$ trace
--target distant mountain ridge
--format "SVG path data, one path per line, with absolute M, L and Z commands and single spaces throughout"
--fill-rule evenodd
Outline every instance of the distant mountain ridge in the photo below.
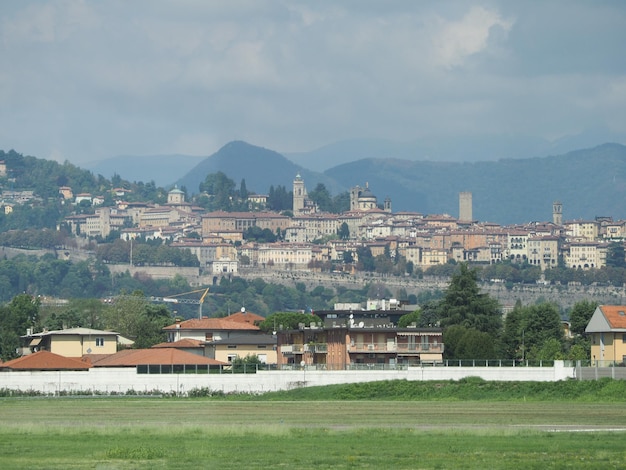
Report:
M 175 178 L 197 165 L 206 157 L 198 157 L 186 155 L 174 154 L 169 155 L 139 156 L 119 156 L 108 159 L 91 162 L 84 165 L 85 169 L 89 170 L 96 175 L 101 175 L 108 179 L 112 178 L 114 174 L 118 174 L 124 179 L 128 181 L 141 181 L 145 183 L 154 181 L 157 186 L 164 187 L 172 184 Z
M 292 162 L 277 152 L 240 141 L 232 141 L 194 167 L 175 183 L 179 186 L 185 186 L 190 194 L 198 193 L 200 183 L 205 180 L 206 175 L 220 171 L 224 173 L 238 185 L 242 179 L 246 179 L 246 188 L 259 194 L 266 194 L 271 186 L 284 185 L 290 191 L 294 178 L 298 174 L 311 185 L 321 182 L 332 192 L 340 192 L 342 188 L 333 180 L 325 175 L 311 171 Z M 309 189 L 313 189 L 310 185 Z
M 458 198 L 461 191 L 469 191 L 473 195 L 473 219 L 508 224 L 536 221 L 550 221 L 552 217 L 552 202 L 556 200 L 562 202 L 564 220 L 578 218 L 592 219 L 596 216 L 611 216 L 622 219 L 626 217 L 626 146 L 619 144 L 605 144 L 594 148 L 571 152 L 564 155 L 526 159 L 508 159 L 495 162 L 456 163 L 452 162 L 412 162 L 404 160 L 382 159 L 368 159 L 337 166 L 324 173 L 338 181 L 369 181 L 370 188 L 380 197 L 389 196 L 392 200 L 394 210 L 413 210 L 427 214 L 442 213 L 458 216 Z
M 413 211 L 428 214 L 446 213 L 457 217 L 459 192 L 468 191 L 473 194 L 473 215 L 476 220 L 507 224 L 552 220 L 552 203 L 557 200 L 563 203 L 563 219 L 592 219 L 597 216 L 611 216 L 617 219 L 626 219 L 626 146 L 619 144 L 607 144 L 554 156 L 469 162 L 442 162 L 393 158 L 367 158 L 335 165 L 322 173 L 310 170 L 289 160 L 278 152 L 239 141 L 234 141 L 227 144 L 218 151 L 190 168 L 181 176 L 182 165 L 178 165 L 178 172 L 171 170 L 171 182 L 186 187 L 190 194 L 197 193 L 200 184 L 208 174 L 222 171 L 238 185 L 244 178 L 248 190 L 265 195 L 271 186 L 284 185 L 289 191 L 296 174 L 302 175 L 309 192 L 319 183 L 323 183 L 333 195 L 367 183 L 380 202 L 390 196 L 394 211 Z M 120 170 L 119 175 L 129 178 Z

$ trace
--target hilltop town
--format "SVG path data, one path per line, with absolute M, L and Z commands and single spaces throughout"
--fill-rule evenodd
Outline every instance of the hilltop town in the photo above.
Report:
M 587 270 L 606 266 L 610 243 L 624 239 L 626 221 L 603 217 L 592 220 L 562 220 L 563 206 L 559 201 L 552 202 L 551 221 L 506 226 L 474 220 L 471 192 L 460 192 L 458 217 L 448 214 L 422 214 L 418 212 L 392 212 L 392 200 L 387 198 L 381 203 L 367 183 L 350 189 L 350 209 L 339 214 L 323 212 L 308 196 L 304 180 L 297 174 L 293 182 L 292 213 L 266 210 L 268 195 L 250 194 L 246 199 L 250 211 L 214 211 L 208 212 L 186 200 L 184 192 L 175 187 L 167 193 L 167 203 L 126 202 L 127 191 L 120 188 L 114 190 L 115 206 L 101 207 L 101 198 L 87 194 L 74 195 L 71 187 L 60 187 L 59 191 L 68 203 L 79 204 L 86 200 L 95 208 L 93 213 L 67 216 L 65 222 L 76 237 L 104 239 L 117 230 L 123 240 L 160 239 L 172 242 L 170 246 L 190 250 L 198 259 L 202 272 L 217 274 L 236 274 L 241 268 L 252 267 L 280 270 L 353 270 L 363 256 L 374 259 L 382 255 L 392 260 L 402 258 L 405 271 L 424 270 L 453 261 L 489 265 L 508 260 L 536 267 L 543 272 L 551 268 L 562 267 Z M 277 235 L 272 242 L 248 241 L 245 233 L 252 228 Z M 380 272 L 391 272 L 393 265 L 381 263 L 375 268 Z

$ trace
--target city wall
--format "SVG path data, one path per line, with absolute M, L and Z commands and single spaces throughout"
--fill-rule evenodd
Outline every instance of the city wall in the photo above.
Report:
M 564 361 L 555 361 L 554 367 L 410 367 L 404 370 L 344 371 L 321 371 L 304 369 L 287 371 L 260 371 L 255 374 L 234 374 L 230 373 L 212 374 L 137 374 L 135 368 L 92 368 L 86 371 L 10 371 L 0 372 L 0 388 L 24 391 L 32 390 L 52 394 L 63 392 L 90 392 L 123 394 L 130 390 L 140 393 L 156 391 L 184 395 L 193 389 L 205 388 L 226 393 L 261 393 L 303 387 L 391 380 L 425 381 L 444 380 L 458 380 L 468 377 L 479 377 L 491 381 L 529 381 L 550 382 L 576 378 L 576 371 L 574 367 L 566 367 Z

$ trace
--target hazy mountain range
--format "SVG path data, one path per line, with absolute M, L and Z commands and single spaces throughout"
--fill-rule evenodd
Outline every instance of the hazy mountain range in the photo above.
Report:
M 239 141 L 231 142 L 207 158 L 179 156 L 126 157 L 99 162 L 98 172 L 94 167 L 88 169 L 108 178 L 115 172 L 125 179 L 140 181 L 153 181 L 162 186 L 174 184 L 185 187 L 191 194 L 195 193 L 207 174 L 222 171 L 238 185 L 245 178 L 247 190 L 266 195 L 270 186 L 284 185 L 289 190 L 296 175 L 302 176 L 309 191 L 322 182 L 333 195 L 357 185 L 363 186 L 367 183 L 381 203 L 385 197 L 391 197 L 394 211 L 413 211 L 428 214 L 446 213 L 458 217 L 458 193 L 469 190 L 473 195 L 473 215 L 476 220 L 496 222 L 504 224 L 551 220 L 552 202 L 558 200 L 563 203 L 563 219 L 591 219 L 597 216 L 612 216 L 616 219 L 626 219 L 626 146 L 619 144 L 608 144 L 558 155 L 527 158 L 505 158 L 494 161 L 435 161 L 427 159 L 401 158 L 415 155 L 406 144 L 387 144 L 381 140 L 344 142 L 305 154 L 293 155 L 289 158 L 274 151 Z M 368 157 L 346 162 L 344 156 L 353 152 Z M 380 155 L 386 149 L 393 158 L 370 157 L 366 155 Z M 325 169 L 315 172 L 311 167 Z

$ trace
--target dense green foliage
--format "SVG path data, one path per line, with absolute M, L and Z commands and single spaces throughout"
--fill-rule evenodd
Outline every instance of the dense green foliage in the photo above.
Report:
M 298 329 L 300 325 L 304 325 L 308 328 L 311 323 L 321 323 L 321 319 L 317 316 L 313 314 L 309 314 L 292 312 L 277 312 L 268 316 L 259 326 L 263 332 L 271 332 L 281 330 L 287 330 Z
M 323 183 L 318 183 L 314 189 L 308 192 L 308 196 L 318 207 L 322 212 L 340 213 L 350 210 L 350 197 L 348 192 L 343 192 L 333 197 Z
M 138 240 L 132 240 L 132 261 L 131 258 L 131 243 L 120 239 L 116 239 L 111 243 L 99 244 L 96 250 L 96 256 L 98 260 L 107 263 L 131 263 L 136 266 L 142 266 L 146 265 L 155 266 L 166 266 L 195 267 L 199 266 L 199 262 L 196 256 L 187 248 L 181 249 L 162 244 L 160 240 L 152 240 L 148 241 Z
M 28 329 L 34 327 L 37 323 L 39 315 L 39 307 L 40 303 L 38 299 L 26 294 L 20 294 L 12 299 L 8 305 L 0 307 L 0 358 L 6 361 L 17 356 L 17 349 L 20 345 L 20 336 L 26 334 Z
M 172 316 L 169 310 L 163 305 L 151 304 L 139 291 L 130 295 L 120 296 L 104 312 L 103 324 L 106 329 L 118 332 L 124 336 L 134 340 L 134 348 L 147 348 L 167 340 L 166 334 L 161 329 L 172 323 Z
M 486 381 L 476 377 L 471 377 L 457 381 L 430 381 L 420 382 L 396 380 L 334 385 L 315 387 L 308 387 L 285 391 L 269 392 L 257 397 L 249 397 L 254 400 L 308 400 L 386 400 L 429 401 L 544 401 L 548 402 L 565 401 L 574 401 L 594 403 L 603 402 L 626 403 L 626 381 L 621 380 L 603 379 L 595 381 L 578 381 L 574 380 L 554 382 L 508 382 Z
M 493 335 L 499 332 L 501 325 L 501 317 L 500 308 L 496 300 L 480 292 L 476 271 L 472 270 L 465 264 L 461 264 L 458 271 L 453 274 L 448 288 L 444 297 L 439 304 L 439 316 L 442 328 L 457 325 L 478 330 Z

